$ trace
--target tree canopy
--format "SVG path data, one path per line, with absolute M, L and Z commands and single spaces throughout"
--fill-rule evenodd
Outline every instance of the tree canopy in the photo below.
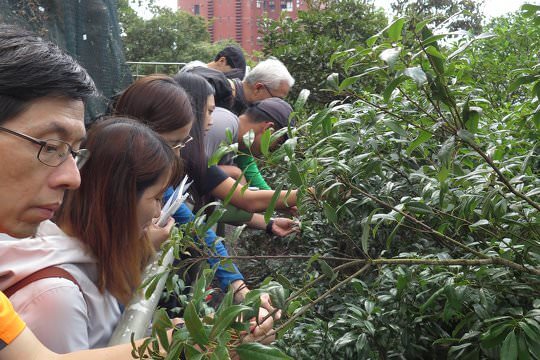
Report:
M 118 14 L 120 23 L 122 27 L 122 38 L 124 45 L 125 56 L 128 61 L 169 62 L 188 62 L 193 60 L 210 61 L 223 46 L 226 42 L 211 44 L 207 21 L 199 16 L 194 16 L 184 11 L 176 11 L 149 3 L 148 8 L 153 17 L 146 20 L 139 16 L 131 6 L 129 0 L 118 0 Z
M 356 0 L 347 0 L 343 1 L 326 1 L 324 10 L 320 10 L 315 6 L 306 11 L 298 11 L 298 19 L 294 20 L 288 17 L 284 17 L 276 21 L 267 19 L 263 20 L 261 32 L 264 56 L 274 56 L 284 62 L 299 84 L 293 91 L 293 96 L 298 94 L 297 89 L 304 87 L 313 90 L 311 99 L 324 104 L 329 101 L 335 96 L 323 91 L 328 75 L 333 72 L 342 69 L 343 63 L 335 62 L 332 67 L 328 61 L 328 55 L 336 51 L 345 50 L 362 45 L 366 39 L 373 35 L 381 28 L 385 26 L 387 21 L 383 11 L 375 8 L 372 4 Z M 367 87 L 375 85 L 366 83 Z

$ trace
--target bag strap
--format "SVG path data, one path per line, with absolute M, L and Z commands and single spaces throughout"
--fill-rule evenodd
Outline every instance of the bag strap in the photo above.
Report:
M 19 281 L 2 292 L 9 298 L 19 290 L 32 283 L 39 280 L 49 278 L 63 278 L 68 280 L 74 283 L 79 289 L 82 293 L 82 290 L 79 284 L 71 274 L 67 271 L 59 267 L 52 266 L 50 267 L 44 268 L 33 273 Z

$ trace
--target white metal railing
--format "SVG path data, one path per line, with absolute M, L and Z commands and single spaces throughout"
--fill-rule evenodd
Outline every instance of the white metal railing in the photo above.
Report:
M 183 62 L 139 62 L 127 61 L 126 63 L 130 68 L 135 79 L 149 75 L 153 73 L 164 73 L 170 75 L 174 75 L 187 63 Z M 154 69 L 152 70 L 148 71 L 148 69 Z

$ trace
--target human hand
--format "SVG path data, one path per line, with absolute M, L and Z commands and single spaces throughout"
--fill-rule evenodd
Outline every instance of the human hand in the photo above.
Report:
M 160 248 L 161 244 L 169 238 L 171 230 L 175 224 L 175 220 L 170 216 L 168 220 L 164 227 L 159 227 L 156 223 L 158 219 L 157 218 L 153 219 L 152 223 L 145 229 L 146 234 L 148 238 L 151 242 L 156 250 Z
M 298 207 L 296 206 L 292 206 L 284 209 L 281 209 L 280 212 L 282 212 L 294 217 L 298 216 Z
M 270 295 L 266 293 L 260 296 L 261 302 L 261 307 L 265 309 L 271 314 L 274 319 L 274 320 L 278 320 L 281 318 L 282 312 L 280 309 L 277 309 L 272 306 Z
M 275 333 L 273 329 L 273 317 L 269 316 L 269 312 L 265 309 L 261 307 L 259 310 L 257 318 L 250 319 L 250 332 L 245 336 L 241 339 L 242 343 L 255 341 L 259 342 L 263 344 L 269 344 L 275 340 Z
M 272 233 L 277 236 L 283 237 L 288 235 L 294 232 L 299 232 L 300 230 L 298 224 L 298 222 L 292 219 L 284 218 L 274 218 L 272 226 Z
M 231 285 L 234 291 L 234 300 L 236 303 L 240 303 L 244 300 L 246 296 L 250 291 L 250 290 L 244 282 L 243 280 L 237 280 L 233 282 L 232 281 Z M 265 293 L 260 296 L 261 303 L 261 307 L 267 310 L 272 316 L 276 320 L 281 319 L 281 310 L 277 310 L 272 306 L 271 301 L 269 294 Z

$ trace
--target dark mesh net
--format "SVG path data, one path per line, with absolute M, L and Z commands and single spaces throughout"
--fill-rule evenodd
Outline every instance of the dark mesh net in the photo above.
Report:
M 94 80 L 102 95 L 100 98 L 91 99 L 87 104 L 86 121 L 90 122 L 105 111 L 107 99 L 127 86 L 132 80 L 131 74 L 125 62 L 116 10 L 118 3 L 114 0 L 0 0 L 0 23 L 16 24 L 33 31 L 53 41 L 72 55 L 87 69 Z

